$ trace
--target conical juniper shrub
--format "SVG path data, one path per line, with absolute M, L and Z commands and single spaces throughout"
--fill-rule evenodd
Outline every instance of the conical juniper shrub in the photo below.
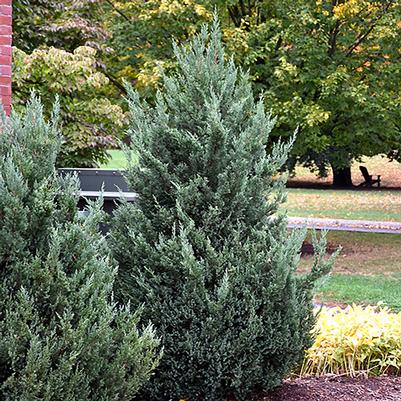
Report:
M 310 333 L 315 321 L 312 308 L 312 295 L 316 281 L 330 271 L 331 261 L 323 260 L 324 242 L 318 245 L 319 253 L 311 273 L 301 276 L 295 275 L 304 233 L 296 231 L 288 234 L 286 217 L 276 211 L 285 198 L 285 181 L 276 175 L 286 159 L 290 144 L 278 144 L 267 154 L 268 136 L 274 125 L 274 120 L 264 112 L 263 98 L 255 103 L 248 75 L 237 69 L 231 59 L 226 62 L 218 25 L 216 21 L 209 35 L 207 27 L 187 46 L 174 47 L 179 69 L 175 76 L 164 77 L 164 91 L 159 93 L 154 108 L 141 102 L 137 94 L 128 87 L 133 147 L 139 157 L 139 163 L 130 165 L 127 176 L 130 187 L 139 193 L 139 200 L 134 204 L 124 204 L 115 212 L 109 239 L 114 255 L 120 266 L 116 289 L 120 300 L 129 301 L 136 306 L 144 304 L 144 316 L 154 323 L 162 340 L 164 355 L 155 374 L 144 388 L 142 398 L 157 400 L 183 399 L 196 400 L 221 400 L 231 396 L 244 401 L 254 393 L 275 387 L 302 357 L 305 349 L 312 343 Z
M 77 180 L 73 178 L 60 179 L 56 174 L 55 163 L 61 140 L 57 127 L 57 107 L 50 123 L 44 121 L 40 102 L 34 96 L 27 107 L 26 114 L 21 116 L 15 114 L 9 119 L 3 117 L 0 138 L 0 400 L 48 401 L 131 400 L 139 388 L 148 378 L 158 359 L 158 342 L 150 326 L 140 332 L 138 328 L 139 313 L 131 313 L 128 307 L 117 307 L 112 298 L 112 289 L 116 273 L 104 240 L 98 233 L 98 224 L 101 217 L 101 203 L 92 205 L 88 217 L 82 220 L 77 213 Z

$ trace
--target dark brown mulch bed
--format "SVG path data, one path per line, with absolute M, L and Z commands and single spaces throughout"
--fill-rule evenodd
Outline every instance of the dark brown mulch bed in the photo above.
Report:
M 263 398 L 261 401 L 401 401 L 401 377 L 391 377 L 359 378 L 354 378 L 330 376 L 316 378 L 305 378 L 286 380 L 283 385 L 268 396 Z

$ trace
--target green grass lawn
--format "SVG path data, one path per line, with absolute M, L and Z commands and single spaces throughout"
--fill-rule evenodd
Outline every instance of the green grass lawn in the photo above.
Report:
M 111 157 L 109 161 L 101 166 L 101 168 L 112 169 L 125 169 L 127 165 L 127 163 L 126 156 L 122 150 L 110 150 L 109 153 Z
M 383 302 L 395 310 L 401 310 L 401 235 L 387 234 L 336 232 L 328 232 L 329 248 L 334 249 L 340 245 L 344 248 L 336 261 L 330 278 L 320 288 L 317 297 L 320 301 L 328 303 L 350 304 L 354 303 L 371 304 Z M 309 256 L 301 258 L 300 271 L 303 272 L 309 269 L 313 259 Z
M 391 162 L 386 157 L 377 156 L 369 158 L 365 158 L 360 162 L 353 163 L 352 168 L 353 183 L 357 185 L 363 181 L 359 168 L 360 165 L 365 165 L 371 174 L 381 174 L 383 187 L 391 188 L 391 190 L 373 188 L 369 190 L 338 190 L 330 189 L 329 185 L 332 179 L 330 175 L 324 179 L 319 179 L 307 169 L 299 166 L 296 169 L 296 175 L 289 180 L 293 188 L 289 188 L 287 208 L 290 216 L 332 218 L 357 219 L 393 221 L 401 221 L 401 164 L 395 161 Z M 322 189 L 310 189 L 305 187 L 313 185 L 322 186 Z
M 371 220 L 396 221 L 401 221 L 401 191 L 389 190 L 372 190 L 368 191 L 360 190 L 341 190 L 319 189 L 288 188 L 288 203 L 283 206 L 287 209 L 290 216 L 330 218 L 356 219 Z
M 371 304 L 375 305 L 379 302 L 383 302 L 395 310 L 401 310 L 401 275 L 393 276 L 386 276 L 376 275 L 372 276 L 354 275 L 334 274 L 321 289 L 318 295 L 318 299 L 323 302 L 332 302 L 348 304 L 356 303 L 365 304 Z

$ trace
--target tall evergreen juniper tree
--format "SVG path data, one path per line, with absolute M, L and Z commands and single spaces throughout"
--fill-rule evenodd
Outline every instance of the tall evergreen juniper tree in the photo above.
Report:
M 13 115 L 11 119 L 3 118 L 0 137 L 0 400 L 50 401 L 67 400 L 131 400 L 139 387 L 149 376 L 157 360 L 157 341 L 150 326 L 141 334 L 137 329 L 138 314 L 132 314 L 127 307 L 117 308 L 111 294 L 116 271 L 104 242 L 98 231 L 101 204 L 93 205 L 87 219 L 80 219 L 77 213 L 77 182 L 74 178 L 61 179 L 56 176 L 55 163 L 60 141 L 57 126 L 57 109 L 50 124 L 44 121 L 40 102 L 32 97 L 24 116 Z
M 120 266 L 118 284 L 119 297 L 136 305 L 144 303 L 144 316 L 152 320 L 162 338 L 164 353 L 160 366 L 145 388 L 144 399 L 189 399 L 220 400 L 230 396 L 246 400 L 252 393 L 276 386 L 302 356 L 311 341 L 310 331 L 313 326 L 312 295 L 316 281 L 330 270 L 331 261 L 323 261 L 324 241 L 318 243 L 318 256 L 311 272 L 302 276 L 295 275 L 304 232 L 287 233 L 287 218 L 276 211 L 285 198 L 285 181 L 275 176 L 286 159 L 290 144 L 277 144 L 270 154 L 266 154 L 266 145 L 275 120 L 264 112 L 263 99 L 255 104 L 248 76 L 236 68 L 232 60 L 226 61 L 216 20 L 209 36 L 206 26 L 188 47 L 174 47 L 180 70 L 174 77 L 164 77 L 164 92 L 158 94 L 155 108 L 140 102 L 137 93 L 130 89 L 131 133 L 135 149 L 139 156 L 139 164 L 130 166 L 127 176 L 130 186 L 139 193 L 138 203 L 122 205 L 115 214 L 110 237 L 111 246 Z

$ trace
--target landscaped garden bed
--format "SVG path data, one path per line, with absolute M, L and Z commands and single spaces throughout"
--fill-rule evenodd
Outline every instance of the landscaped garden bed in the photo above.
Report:
M 401 374 L 401 314 L 383 305 L 342 307 L 320 306 L 315 295 L 327 281 L 339 251 L 333 238 L 328 241 L 326 233 L 306 235 L 306 230 L 289 230 L 285 211 L 286 181 L 281 174 L 296 139 L 268 142 L 277 121 L 266 111 L 263 98 L 255 101 L 249 76 L 225 56 L 219 22 L 215 17 L 211 30 L 206 27 L 186 46 L 174 46 L 178 69 L 163 78 L 164 90 L 149 104 L 127 83 L 130 145 L 138 159 L 128 164 L 124 183 L 120 171 L 86 170 L 74 175 L 58 172 L 55 165 L 63 144 L 59 126 L 60 109 L 57 100 L 48 123 L 39 98 L 32 94 L 25 113 L 1 120 L 0 150 L 0 400 L 82 401 L 117 400 L 256 401 L 364 401 L 379 400 L 399 401 L 401 378 L 389 376 Z M 122 200 L 112 206 L 107 217 L 100 196 L 104 176 L 118 180 L 103 188 L 109 195 L 116 186 L 123 190 L 135 189 L 134 203 Z M 107 223 L 107 236 L 98 229 Z M 92 178 L 85 189 L 85 174 Z
M 364 307 L 354 306 L 341 308 L 335 307 L 325 307 L 321 310 L 316 327 L 317 336 L 314 344 L 306 353 L 305 359 L 299 372 L 285 381 L 281 387 L 264 397 L 259 397 L 265 401 L 331 401 L 335 400 L 348 401 L 401 401 L 401 379 L 400 375 L 401 357 L 401 313 L 396 314 L 383 307 Z
M 401 401 L 401 377 L 388 376 L 368 378 L 362 376 L 354 378 L 333 375 L 323 377 L 301 378 L 285 380 L 283 384 L 280 388 L 268 395 L 258 398 L 257 401 L 358 401 Z

